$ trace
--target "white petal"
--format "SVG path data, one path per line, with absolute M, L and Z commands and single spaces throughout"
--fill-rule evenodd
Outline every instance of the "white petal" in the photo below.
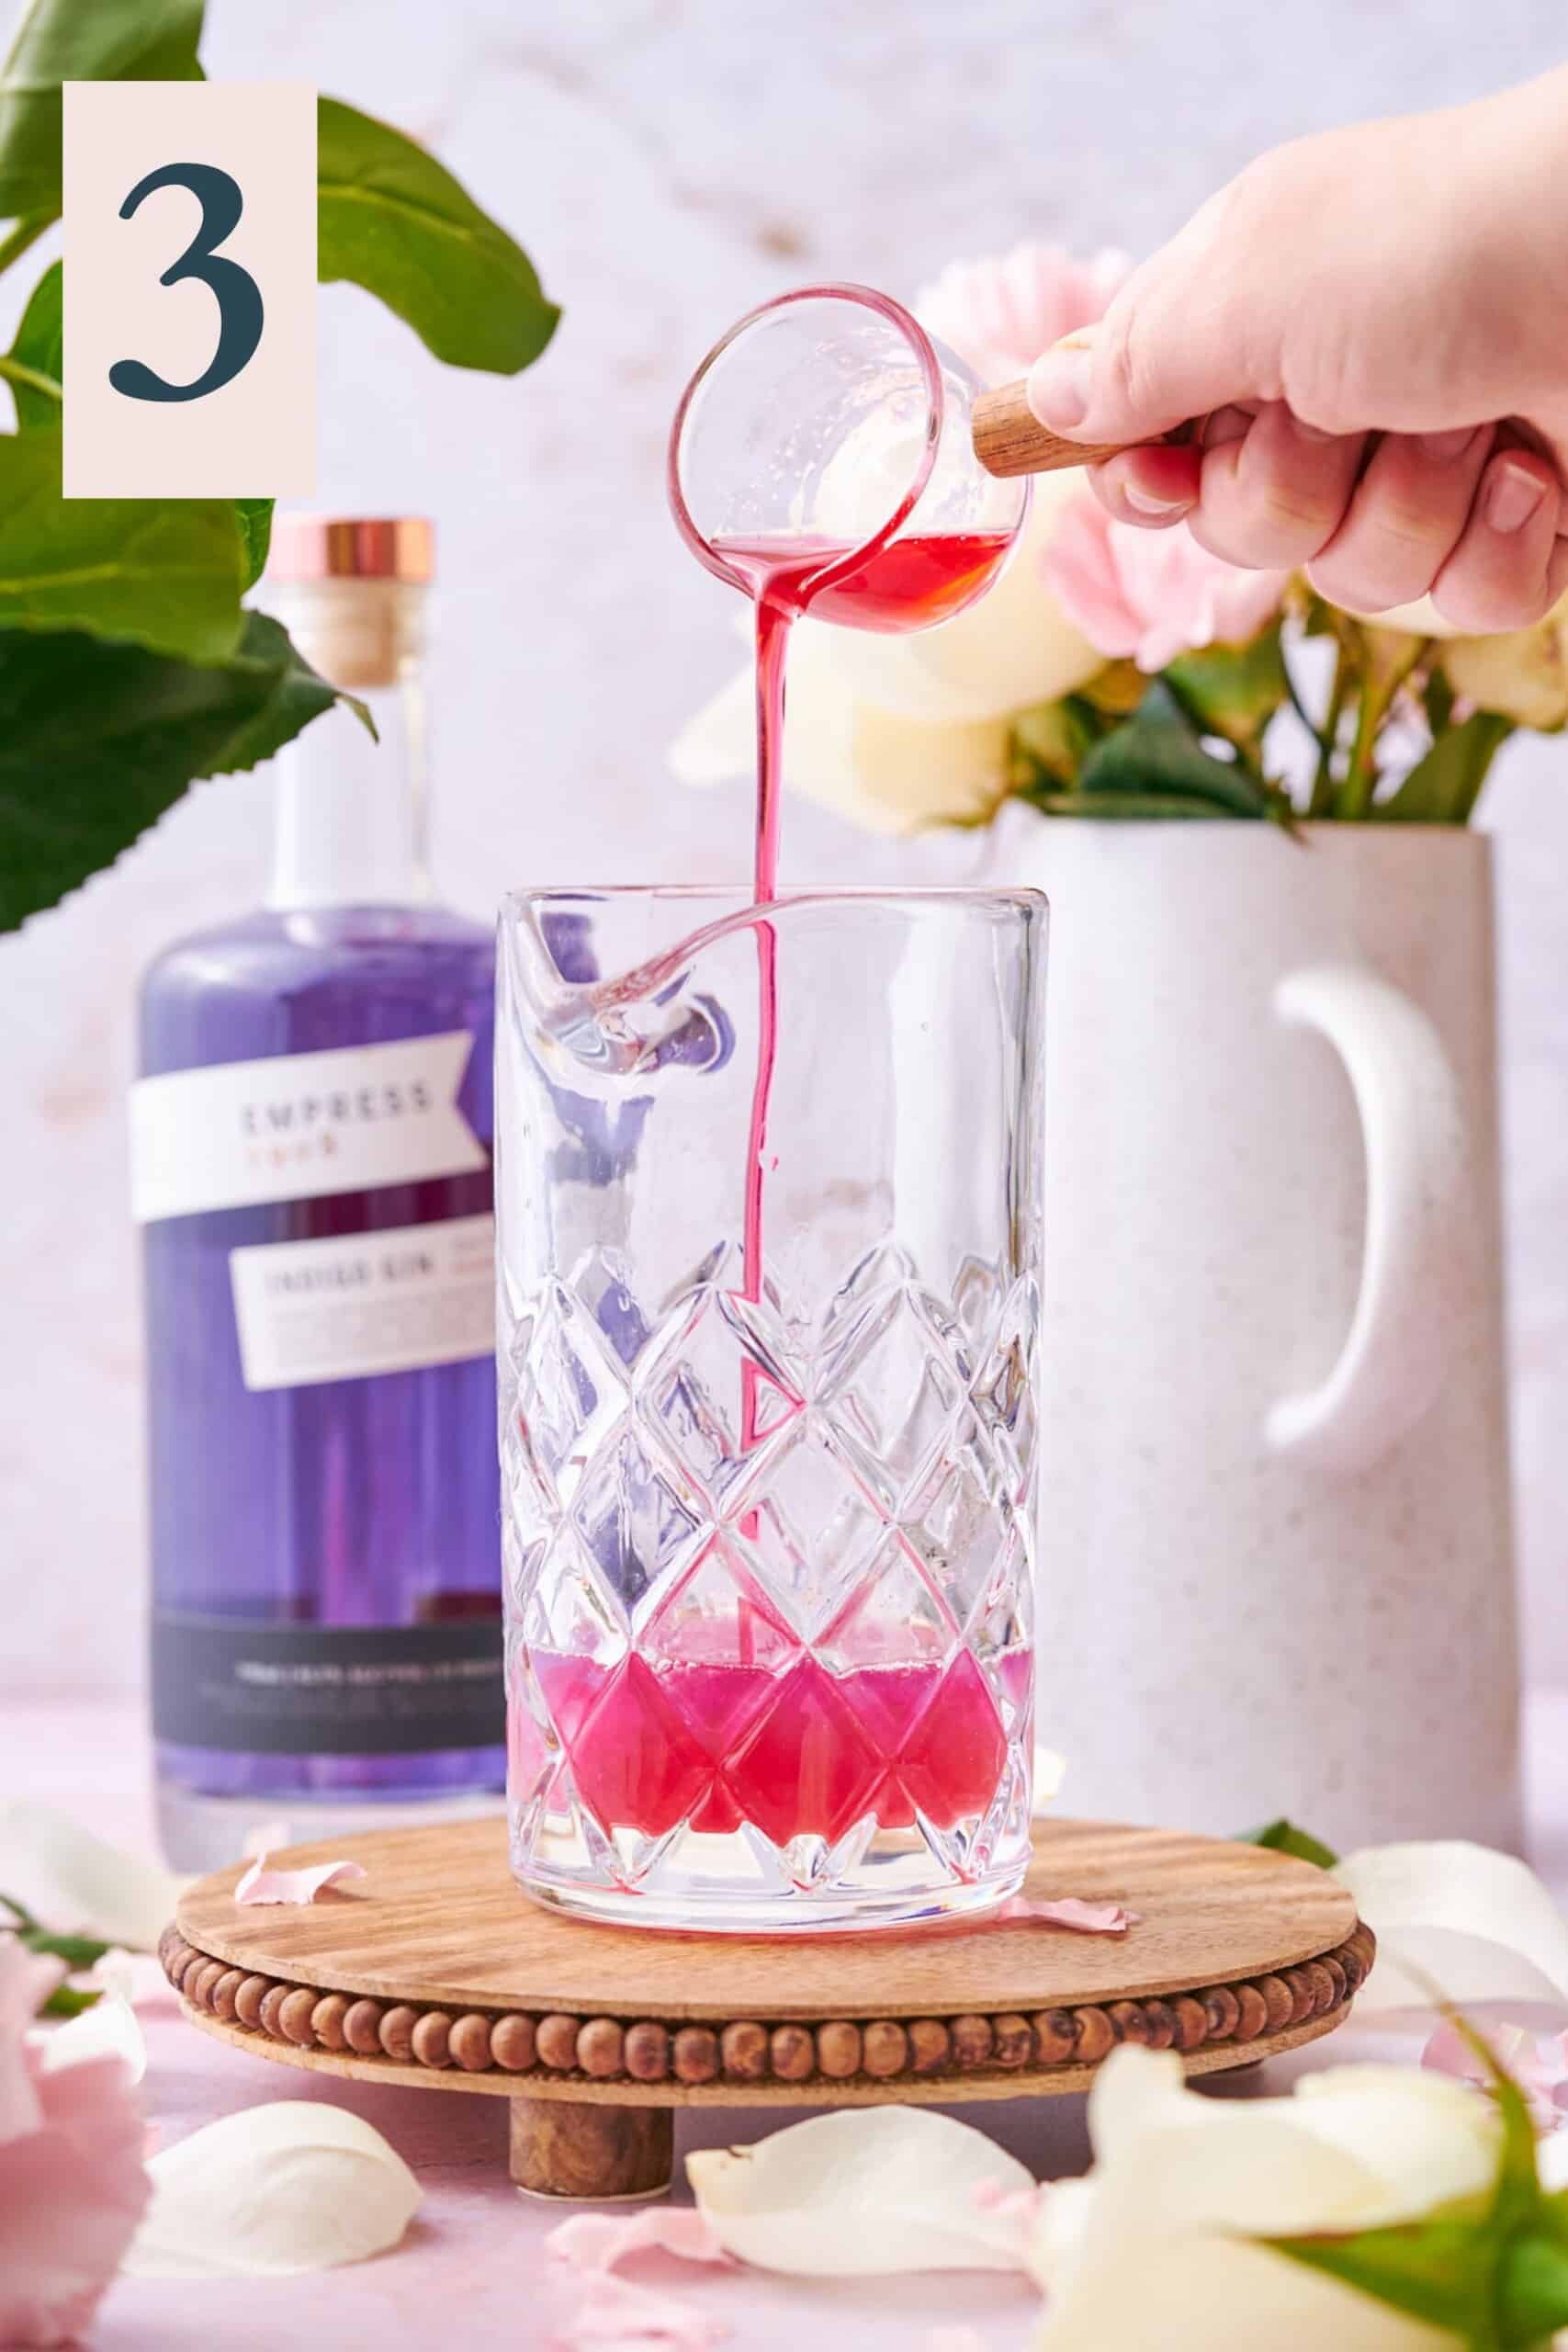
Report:
M 1367 2064 L 1333 2067 L 1300 2079 L 1293 2102 L 1299 2125 L 1376 2172 L 1386 2185 L 1389 2200 L 1380 2223 L 1412 2218 L 1442 2202 L 1480 2192 L 1495 2180 L 1500 2121 L 1495 2105 L 1460 2081 L 1411 2068 Z
M 981 2133 L 931 2109 L 887 2108 L 852 2109 L 812 2118 L 746 2148 L 692 2153 L 686 2169 L 699 2205 L 723 2245 L 741 2260 L 769 2269 L 818 2277 L 856 2277 L 943 2269 L 1013 2270 L 1021 2267 L 1020 2228 L 1005 2197 L 1034 2188 L 1029 2170 Z M 1005 2201 L 981 2199 L 993 2183 Z
M 1066 1758 L 1058 1752 L 1037 1743 L 1033 1751 L 1032 1789 L 1032 1812 L 1037 1815 L 1046 1810 L 1059 1793 L 1067 1768 Z
M 146 2041 L 129 1998 L 118 1986 L 110 1986 L 90 2008 L 58 2025 L 37 2029 L 30 2038 L 40 2052 L 45 2069 L 50 2071 L 112 2054 L 123 2061 L 132 2085 L 144 2079 L 147 2063 Z
M 1461 1841 L 1425 1841 L 1365 1849 L 1345 1859 L 1336 1870 L 1380 1941 L 1377 1962 L 1368 1984 L 1358 1996 L 1358 2015 L 1396 2007 L 1431 2007 L 1434 1984 L 1448 2000 L 1461 2003 L 1495 1999 L 1558 2000 L 1568 1996 L 1568 1925 L 1539 1877 L 1512 1855 Z
M 797 628 L 792 650 L 784 768 L 785 785 L 868 830 L 893 835 L 911 834 L 935 824 L 973 821 L 988 816 L 1007 792 L 1010 723 L 1005 719 L 941 725 L 880 707 L 855 695 L 839 650 L 847 632 L 807 623 Z M 678 737 L 669 754 L 672 771 L 682 782 L 702 785 L 749 775 L 755 763 L 754 693 L 749 670 L 714 697 Z
M 140 1951 L 154 1949 L 164 1928 L 171 1922 L 183 1883 L 156 1861 L 124 1852 L 101 1839 L 53 1807 L 17 1802 L 0 1811 L 0 1889 L 22 1902 L 49 1928 L 57 1932 L 85 1932 Z
M 1158 2312 L 1160 2352 L 1255 2352 L 1258 2346 L 1334 2346 L 1334 2352 L 1404 2352 L 1452 2340 L 1406 2321 L 1385 2307 L 1242 2238 L 1363 2227 L 1408 2210 L 1418 2180 L 1445 2194 L 1490 2176 L 1477 2165 L 1478 2134 L 1496 2131 L 1475 2095 L 1459 2092 L 1467 2107 L 1426 2099 L 1417 2075 L 1402 2069 L 1349 2068 L 1311 2077 L 1311 2097 L 1260 2099 L 1205 2098 L 1182 2086 L 1179 2062 L 1129 2046 L 1112 2053 L 1097 2080 L 1089 2109 L 1097 2164 L 1088 2184 L 1057 2184 L 1043 2202 L 1033 2267 L 1052 2297 L 1038 2352 L 1146 2352 L 1151 2312 Z M 1399 2170 L 1409 2183 L 1403 2198 L 1391 2189 L 1388 2172 Z M 1438 2150 L 1422 2146 L 1423 2133 L 1443 2142 Z
M 154 2199 L 124 2266 L 129 2274 L 141 2277 L 288 2276 L 362 2260 L 398 2244 L 421 2199 L 414 2176 L 382 2137 L 359 2117 L 325 2102 L 295 2099 L 243 2109 L 192 2134 L 150 2159 Z

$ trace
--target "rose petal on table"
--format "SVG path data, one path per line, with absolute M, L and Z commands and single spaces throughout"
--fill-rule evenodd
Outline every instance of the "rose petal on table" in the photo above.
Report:
M 728 2321 L 684 2301 L 608 2273 L 597 2272 L 585 2279 L 577 2309 L 569 2321 L 563 2340 L 569 2346 L 649 2347 L 649 2352 L 705 2352 L 726 2340 L 732 2333 Z
M 266 2103 L 227 2116 L 155 2154 L 147 2166 L 153 2184 L 153 2203 L 125 2262 L 128 2275 L 152 2278 L 294 2275 L 360 2261 L 399 2244 L 423 2194 L 413 2175 L 381 2135 L 356 2115 L 319 2100 Z
M 1568 1996 L 1568 1924 L 1537 1874 L 1515 1856 L 1462 1841 L 1424 1841 L 1362 1849 L 1340 1861 L 1335 1873 L 1355 1896 L 1360 1917 L 1378 1937 L 1378 1961 L 1357 2002 L 1359 2015 L 1397 2008 L 1432 2009 L 1437 1996 L 1460 2005 L 1490 2000 L 1560 2001 Z
M 1142 1916 L 1114 1902 L 1094 1903 L 1077 1898 L 1042 1899 L 1020 1894 L 1008 1898 L 992 1916 L 998 1924 L 1032 1924 L 1058 1928 L 1083 1934 L 1120 1936 L 1140 1923 Z
M 854 2277 L 947 2269 L 1017 2270 L 1021 2265 L 1015 2220 L 1000 2206 L 1010 2192 L 1034 2189 L 1031 2173 L 978 2131 L 931 2109 L 880 2106 L 814 2117 L 745 2148 L 693 2152 L 685 2164 L 698 2204 L 721 2245 L 744 2263 L 804 2276 Z M 987 2182 L 998 2184 L 998 2199 L 988 2211 L 976 2199 Z
M 152 1858 L 126 1852 L 106 1842 L 53 1806 L 17 1802 L 0 1810 L 0 1891 L 25 1904 L 38 1919 L 55 1933 L 85 1933 L 138 1951 L 152 1951 L 172 1918 L 184 1883 Z
M 268 1869 L 265 1850 L 262 1851 L 236 1884 L 234 1901 L 241 1905 L 309 1905 L 322 1891 L 366 1878 L 364 1867 L 351 1860 L 341 1860 L 323 1864 L 290 1869 Z
M 545 2239 L 547 2251 L 583 2272 L 609 2272 L 622 2262 L 644 2252 L 660 2252 L 691 2262 L 727 2265 L 731 2260 L 705 2215 L 694 2208 L 650 2207 L 626 2217 L 594 2213 L 575 2214 L 556 2226 Z
M 576 2309 L 553 2339 L 565 2347 L 615 2346 L 648 2347 L 654 2352 L 706 2352 L 731 2334 L 728 2324 L 716 2315 L 604 2271 L 596 2271 L 587 2279 Z
M 93 2006 L 66 2021 L 35 2028 L 28 2038 L 38 2052 L 45 2072 L 51 2072 L 93 2059 L 115 2056 L 124 2064 L 130 2086 L 140 2084 L 146 2074 L 147 2053 L 144 2036 L 130 2002 L 117 1984 L 106 1988 Z

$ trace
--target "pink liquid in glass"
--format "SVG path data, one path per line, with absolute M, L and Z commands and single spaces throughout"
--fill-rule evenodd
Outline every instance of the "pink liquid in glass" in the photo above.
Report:
M 1006 1738 L 1000 1714 L 984 1673 L 966 1649 L 948 1660 L 865 1665 L 836 1674 L 807 1653 L 783 1668 L 691 1659 L 651 1661 L 634 1651 L 614 1665 L 534 1649 L 531 1661 L 582 1798 L 603 1823 L 656 1838 L 684 1823 L 697 1832 L 726 1834 L 750 1820 L 780 1846 L 804 1834 L 835 1843 L 869 1813 L 883 1828 L 914 1826 L 917 1812 L 943 1831 L 985 1810 L 994 1796 L 1005 1762 Z

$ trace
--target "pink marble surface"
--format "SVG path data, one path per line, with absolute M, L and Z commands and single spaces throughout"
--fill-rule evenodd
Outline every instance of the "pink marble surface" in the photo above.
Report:
M 503 2100 L 315 2081 L 212 2043 L 187 2026 L 170 1995 L 142 2007 L 150 2059 L 143 2100 L 165 2146 L 220 2115 L 273 2098 L 329 2098 L 352 2107 L 380 2131 L 418 2174 L 426 2195 L 403 2246 L 371 2263 L 309 2278 L 228 2282 L 120 2280 L 110 2290 L 86 2344 L 96 2352 L 277 2352 L 288 2345 L 349 2352 L 420 2352 L 459 2337 L 463 2352 L 543 2352 L 561 2339 L 577 2299 L 572 2277 L 544 2250 L 557 2211 L 519 2196 L 507 2181 Z M 899 2281 L 800 2282 L 740 2271 L 717 2273 L 656 2258 L 635 2274 L 725 2322 L 737 2352 L 797 2352 L 802 2341 L 864 2352 L 931 2352 L 939 2330 L 972 2325 L 986 2352 L 1023 2352 L 1040 2308 L 1025 2283 L 980 2276 L 921 2276 Z M 0 1800 L 29 1796 L 58 1804 L 120 1843 L 150 1839 L 144 1736 L 131 1709 L 30 1704 L 0 1697 Z M 1046 2177 L 1081 2169 L 1089 2155 L 1081 2101 L 1066 2098 L 956 2109 Z M 1539 1861 L 1561 1885 L 1568 1855 L 1568 1813 L 1560 1797 L 1568 1753 L 1568 1694 L 1539 1694 L 1529 1724 Z M 1303 2058 L 1267 2068 L 1230 2091 L 1282 2087 L 1293 2070 L 1334 2057 L 1400 2054 L 1384 2038 L 1352 2027 Z M 717 2116 L 678 2119 L 678 2156 L 690 2147 L 741 2142 L 776 2126 L 773 2114 L 728 2109 Z

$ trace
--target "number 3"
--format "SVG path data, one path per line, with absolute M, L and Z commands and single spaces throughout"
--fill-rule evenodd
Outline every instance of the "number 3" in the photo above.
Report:
M 182 187 L 197 197 L 202 208 L 201 222 L 191 243 L 158 280 L 165 288 L 193 277 L 209 287 L 219 305 L 220 327 L 217 347 L 206 370 L 188 385 L 172 385 L 138 359 L 121 359 L 109 369 L 109 384 L 124 396 L 145 401 L 179 401 L 197 400 L 231 382 L 250 361 L 259 344 L 264 323 L 264 304 L 254 279 L 243 266 L 215 250 L 238 224 L 244 205 L 241 187 L 228 173 L 209 164 L 185 163 L 168 164 L 146 175 L 124 199 L 119 218 L 130 219 L 147 195 L 166 187 Z

